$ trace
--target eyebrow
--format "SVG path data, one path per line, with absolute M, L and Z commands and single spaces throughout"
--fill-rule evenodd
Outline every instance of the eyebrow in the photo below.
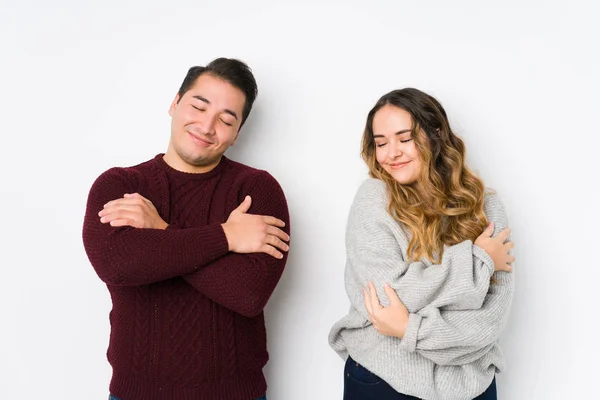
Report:
M 396 135 L 400 135 L 409 132 L 411 132 L 411 129 L 406 129 L 399 131 L 394 134 Z M 384 138 L 384 135 L 373 135 L 374 138 Z
M 192 97 L 203 102 L 207 104 L 211 104 L 209 100 L 199 95 L 196 95 Z M 238 120 L 238 115 L 234 111 L 227 109 L 224 110 L 224 112 L 231 115 L 237 120 Z

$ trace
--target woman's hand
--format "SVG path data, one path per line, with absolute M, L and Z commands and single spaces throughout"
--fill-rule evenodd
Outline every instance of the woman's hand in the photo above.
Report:
M 390 285 L 386 283 L 384 287 L 385 292 L 390 302 L 389 306 L 385 307 L 380 304 L 375 287 L 369 281 L 369 290 L 363 288 L 364 302 L 369 315 L 370 321 L 378 332 L 384 335 L 402 338 L 406 330 L 409 314 L 408 310 L 397 295 L 395 290 Z
M 492 237 L 494 230 L 494 225 L 492 221 L 481 235 L 476 240 L 474 244 L 482 248 L 490 257 L 494 263 L 494 268 L 495 272 L 500 271 L 511 272 L 512 268 L 511 263 L 515 261 L 515 259 L 510 253 L 515 244 L 511 241 L 507 242 L 510 232 L 509 228 L 503 229 L 497 236 Z

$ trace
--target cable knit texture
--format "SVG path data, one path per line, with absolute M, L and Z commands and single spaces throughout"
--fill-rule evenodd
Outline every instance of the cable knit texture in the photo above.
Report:
M 485 251 L 468 240 L 452 246 L 446 246 L 440 264 L 433 264 L 426 260 L 407 262 L 407 251 L 410 235 L 388 212 L 389 196 L 384 182 L 369 178 L 360 188 L 354 200 L 348 220 L 346 236 L 347 258 L 345 274 L 345 287 L 351 303 L 349 314 L 333 326 L 329 338 L 330 345 L 344 360 L 349 355 L 366 368 L 386 381 L 398 392 L 428 400 L 469 400 L 483 393 L 491 383 L 495 373 L 503 370 L 505 362 L 497 340 L 506 324 L 513 295 L 513 273 L 495 272 L 493 262 Z M 389 305 L 383 287 L 386 282 L 393 287 L 410 312 L 406 333 L 402 339 L 382 335 L 370 324 L 360 288 L 366 287 L 369 280 L 376 286 L 381 304 Z M 485 199 L 485 215 L 495 223 L 495 235 L 509 224 L 499 196 L 489 193 Z M 492 274 L 496 281 L 490 283 Z
M 217 168 L 205 174 L 190 174 L 171 169 L 159 154 L 154 159 L 133 167 L 109 169 L 97 179 L 90 190 L 83 229 L 83 242 L 90 261 L 100 278 L 107 284 L 113 305 L 110 315 L 111 331 L 107 357 L 114 370 L 109 389 L 113 395 L 126 400 L 243 400 L 256 398 L 266 394 L 266 383 L 262 370 L 268 359 L 263 310 L 282 274 L 288 255 L 279 260 L 262 253 L 238 254 L 228 252 L 228 243 L 221 225 L 248 194 L 252 197 L 251 214 L 270 215 L 286 221 L 285 231 L 289 234 L 289 214 L 284 194 L 276 180 L 266 172 L 248 167 L 223 157 Z M 166 230 L 125 227 L 117 228 L 101 223 L 97 214 L 108 201 L 123 197 L 124 193 L 139 193 L 151 201 L 169 226 Z

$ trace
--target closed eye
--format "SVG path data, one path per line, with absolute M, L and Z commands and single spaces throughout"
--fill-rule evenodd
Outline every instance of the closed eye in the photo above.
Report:
M 401 143 L 406 143 L 412 140 L 412 138 L 411 138 L 404 140 L 400 140 Z
M 376 144 L 377 147 L 380 148 L 386 145 L 388 143 L 379 143 L 381 144 Z
M 221 122 L 226 125 L 230 127 L 232 126 L 232 124 L 225 121 L 221 119 L 220 120 Z
M 194 109 L 198 111 L 203 112 L 206 110 L 202 109 L 201 109 L 193 105 L 191 105 Z

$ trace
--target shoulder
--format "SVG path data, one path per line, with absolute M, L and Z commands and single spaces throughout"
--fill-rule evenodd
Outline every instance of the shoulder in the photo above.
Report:
M 145 176 L 149 174 L 152 167 L 152 160 L 150 160 L 133 166 L 123 167 L 114 167 L 107 170 L 100 174 L 93 185 L 102 184 L 116 184 L 136 187 Z
M 288 206 L 286 197 L 282 188 L 278 181 L 267 171 L 248 166 L 225 158 L 226 164 L 220 179 L 224 184 L 221 186 L 226 193 L 226 210 L 229 212 L 237 207 L 244 199 L 248 194 L 252 199 L 252 204 L 251 213 L 276 216 L 285 221 L 288 219 Z
M 287 224 L 285 229 L 289 234 L 289 211 L 286 197 L 278 181 L 267 171 L 247 166 L 237 162 L 227 160 L 228 165 L 225 166 L 221 180 L 225 182 L 224 189 L 228 191 L 226 203 L 226 208 L 227 214 L 237 207 L 248 194 L 252 199 L 252 205 L 249 212 L 253 214 L 267 215 L 276 217 L 282 220 Z
M 357 223 L 361 225 L 393 220 L 388 211 L 389 199 L 388 191 L 385 183 L 378 179 L 368 178 L 359 187 L 355 196 L 350 211 L 348 224 L 353 225 Z
M 136 165 L 124 167 L 113 167 L 100 174 L 95 180 L 90 190 L 90 194 L 98 191 L 111 193 L 114 192 L 131 192 L 138 191 L 141 185 L 146 181 L 148 176 L 157 175 L 151 171 L 153 159 L 145 162 Z
M 354 198 L 353 204 L 351 209 L 351 213 L 368 213 L 366 214 L 379 213 L 384 209 L 387 214 L 387 207 L 389 203 L 389 197 L 386 185 L 384 182 L 378 179 L 368 178 L 360 185 Z
M 354 204 L 369 205 L 379 206 L 383 205 L 387 206 L 389 202 L 389 197 L 386 185 L 383 181 L 373 178 L 367 178 L 360 186 L 354 198 Z
M 274 191 L 284 193 L 278 181 L 274 178 L 272 174 L 265 170 L 258 169 L 226 158 L 227 166 L 224 172 L 224 178 L 231 179 L 234 185 L 249 191 L 256 192 L 269 192 Z
M 262 170 L 258 169 L 241 163 L 230 159 L 224 156 L 221 161 L 226 163 L 226 171 L 236 173 L 236 174 L 251 175 L 256 173 Z
M 374 245 L 382 249 L 397 249 L 400 238 L 406 237 L 400 225 L 390 214 L 388 210 L 389 202 L 389 196 L 387 187 L 385 182 L 377 179 L 369 178 L 362 183 L 358 189 L 350 210 L 346 226 L 346 242 L 347 248 L 354 252 L 364 248 L 364 246 L 370 248 Z
M 135 186 L 135 182 L 138 174 L 132 171 L 130 167 L 114 167 L 107 170 L 98 176 L 95 181 L 91 188 L 94 188 L 100 186 L 108 186 L 131 187 Z

